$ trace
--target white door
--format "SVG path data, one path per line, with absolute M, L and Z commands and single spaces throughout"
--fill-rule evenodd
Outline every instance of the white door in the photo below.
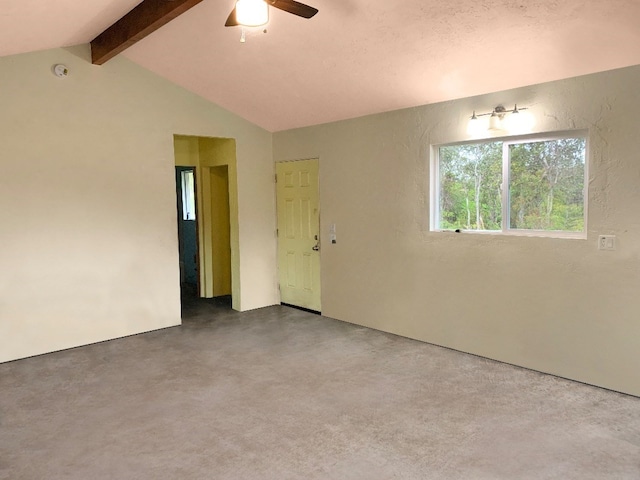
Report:
M 319 170 L 318 159 L 276 163 L 277 185 L 278 247 L 278 259 L 281 302 L 317 311 L 321 311 L 320 296 L 319 206 L 318 176 Z

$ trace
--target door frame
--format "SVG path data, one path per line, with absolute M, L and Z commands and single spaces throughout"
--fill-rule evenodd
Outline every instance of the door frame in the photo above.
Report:
M 231 279 L 232 289 L 232 309 L 241 311 L 240 259 L 238 197 L 236 142 L 233 138 L 206 137 L 174 134 L 174 153 L 176 166 L 194 167 L 196 174 L 196 212 L 198 224 L 198 256 L 200 288 L 199 295 L 205 298 L 213 298 L 213 281 L 211 270 L 205 267 L 212 257 L 211 238 L 211 217 L 210 167 L 228 166 L 229 208 L 230 212 Z

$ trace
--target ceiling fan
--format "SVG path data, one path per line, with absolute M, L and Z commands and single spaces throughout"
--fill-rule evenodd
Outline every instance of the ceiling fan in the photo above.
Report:
M 235 26 L 243 26 L 254 27 L 263 25 L 268 22 L 268 7 L 270 6 L 307 19 L 313 17 L 318 11 L 316 8 L 300 3 L 294 0 L 237 0 L 234 8 L 227 19 L 225 25 L 226 27 Z

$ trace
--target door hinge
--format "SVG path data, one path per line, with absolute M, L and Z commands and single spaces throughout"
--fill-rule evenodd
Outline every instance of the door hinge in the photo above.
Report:
M 275 174 L 275 183 L 277 183 L 277 178 L 278 180 L 277 174 Z

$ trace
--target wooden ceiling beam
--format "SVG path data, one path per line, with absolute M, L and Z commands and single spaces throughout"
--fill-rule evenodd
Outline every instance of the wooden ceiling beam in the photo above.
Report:
M 140 4 L 111 26 L 91 41 L 92 64 L 101 65 L 156 30 L 201 2 L 203 0 L 143 0 Z

